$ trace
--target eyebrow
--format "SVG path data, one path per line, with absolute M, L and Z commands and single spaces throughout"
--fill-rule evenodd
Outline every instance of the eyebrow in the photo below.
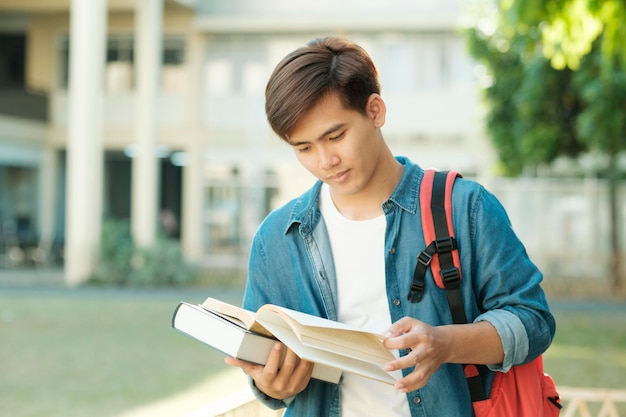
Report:
M 346 123 L 342 122 L 340 122 L 333 125 L 320 135 L 318 137 L 315 141 L 318 141 L 324 138 L 330 134 L 340 129 L 346 125 Z M 299 142 L 289 142 L 291 146 L 297 146 L 309 143 L 312 141 L 301 141 Z

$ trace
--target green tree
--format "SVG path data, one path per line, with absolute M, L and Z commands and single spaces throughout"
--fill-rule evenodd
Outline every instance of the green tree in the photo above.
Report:
M 516 32 L 523 35 L 533 30 L 538 30 L 541 36 L 531 43 L 541 42 L 544 56 L 551 61 L 554 68 L 561 69 L 567 67 L 577 71 L 583 58 L 590 53 L 598 39 L 602 57 L 599 64 L 605 77 L 611 77 L 616 64 L 626 69 L 626 26 L 622 24 L 626 18 L 626 3 L 622 0 L 500 0 L 502 16 L 506 24 Z
M 575 157 L 588 149 L 587 143 L 581 140 L 577 133 L 576 120 L 581 110 L 581 99 L 572 82 L 573 74 L 571 70 L 556 70 L 537 52 L 528 50 L 527 36 L 516 34 L 505 38 L 501 32 L 486 35 L 476 28 L 472 28 L 467 31 L 471 54 L 480 62 L 485 65 L 492 79 L 484 91 L 488 107 L 487 127 L 498 154 L 501 165 L 499 170 L 505 175 L 516 176 L 540 166 L 549 164 L 562 155 Z
M 550 164 L 560 155 L 574 157 L 589 149 L 606 156 L 606 166 L 598 174 L 608 179 L 611 229 L 610 242 L 611 251 L 610 266 L 614 290 L 625 289 L 621 274 L 617 188 L 621 177 L 617 163 L 619 153 L 626 149 L 626 26 L 620 24 L 624 17 L 624 1 L 564 0 L 505 0 L 500 3 L 500 9 L 493 26 L 477 25 L 466 32 L 471 54 L 486 66 L 493 79 L 485 92 L 488 108 L 487 127 L 500 159 L 504 174 L 515 175 L 543 164 Z

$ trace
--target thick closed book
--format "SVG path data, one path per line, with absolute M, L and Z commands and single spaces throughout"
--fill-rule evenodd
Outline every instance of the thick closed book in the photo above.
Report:
M 182 302 L 177 306 L 172 319 L 172 327 L 232 357 L 258 364 L 265 364 L 270 352 L 277 340 L 270 336 L 257 333 L 250 331 L 228 318 L 205 309 L 197 305 Z M 312 376 L 314 378 L 333 383 L 338 383 L 341 377 L 341 371 L 331 367 L 315 364 Z
M 276 341 L 275 339 L 249 331 L 221 316 L 213 313 L 199 306 L 186 303 L 180 303 L 175 312 L 172 321 L 172 327 L 191 336 L 196 339 L 215 348 L 228 355 L 236 358 L 259 364 L 264 364 L 267 357 Z
M 343 370 L 348 372 L 389 384 L 395 384 L 395 378 L 383 369 L 384 365 L 395 358 L 391 352 L 383 346 L 384 336 L 369 332 L 341 323 L 270 304 L 264 305 L 255 313 L 210 297 L 200 305 L 192 305 L 184 302 L 179 304 L 172 319 L 173 327 L 233 357 L 261 364 L 265 363 L 274 343 L 278 340 L 291 349 L 301 358 L 315 363 L 312 377 L 330 382 L 338 383 Z

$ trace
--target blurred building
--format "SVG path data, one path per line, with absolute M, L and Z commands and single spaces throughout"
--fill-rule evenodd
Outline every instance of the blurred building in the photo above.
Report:
M 461 0 L 407 1 L 342 1 L 293 2 L 286 0 L 196 0 L 82 0 L 0 0 L 0 267 L 80 258 L 81 251 L 94 251 L 101 218 L 132 219 L 136 238 L 148 245 L 158 230 L 180 239 L 189 260 L 210 266 L 244 266 L 250 237 L 267 212 L 307 188 L 314 180 L 298 165 L 289 146 L 275 137 L 266 123 L 263 106 L 265 84 L 275 64 L 288 52 L 315 37 L 337 34 L 350 36 L 372 54 L 381 75 L 382 93 L 389 109 L 384 133 L 394 153 L 406 155 L 424 166 L 453 167 L 468 176 L 488 177 L 495 157 L 481 128 L 481 116 L 474 69 L 459 31 L 462 17 Z M 82 88 L 79 73 L 100 80 L 91 93 Z M 69 281 L 83 280 L 92 258 L 88 257 Z M 72 100 L 71 84 L 82 98 L 83 106 Z M 156 75 L 156 87 L 140 82 Z M 71 47 L 82 51 L 86 55 L 72 58 Z M 142 165 L 137 161 L 148 150 L 151 155 Z M 161 65 L 150 65 L 150 53 L 158 58 Z M 97 7 L 107 8 L 108 13 L 98 13 Z M 149 34 L 158 28 L 161 38 Z M 143 208 L 133 214 L 133 204 Z M 75 249 L 68 253 L 73 238 Z

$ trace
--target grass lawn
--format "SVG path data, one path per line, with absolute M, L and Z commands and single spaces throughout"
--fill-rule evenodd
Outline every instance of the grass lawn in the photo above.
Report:
M 206 290 L 118 290 L 85 288 L 72 290 L 0 289 L 0 415 L 16 417 L 44 416 L 113 416 L 143 404 L 159 400 L 198 384 L 225 368 L 222 355 L 171 329 L 169 320 L 177 301 L 200 302 L 210 294 L 238 303 L 240 294 L 236 291 L 216 294 Z M 554 344 L 545 355 L 545 368 L 560 385 L 587 387 L 605 387 L 626 389 L 626 304 L 611 303 L 558 301 L 551 303 L 559 326 Z
M 16 417 L 37 416 L 113 416 L 142 404 L 158 400 L 189 388 L 225 368 L 221 354 L 170 328 L 170 318 L 178 301 L 200 302 L 208 295 L 207 290 L 189 291 L 129 291 L 98 289 L 5 291 L 0 288 L 0 415 Z M 232 293 L 225 295 L 234 302 L 239 302 L 239 296 Z
M 544 367 L 553 377 L 558 385 L 576 387 L 596 387 L 626 390 L 626 302 L 603 301 L 555 301 L 550 304 L 557 321 L 557 330 L 554 342 L 544 356 Z

